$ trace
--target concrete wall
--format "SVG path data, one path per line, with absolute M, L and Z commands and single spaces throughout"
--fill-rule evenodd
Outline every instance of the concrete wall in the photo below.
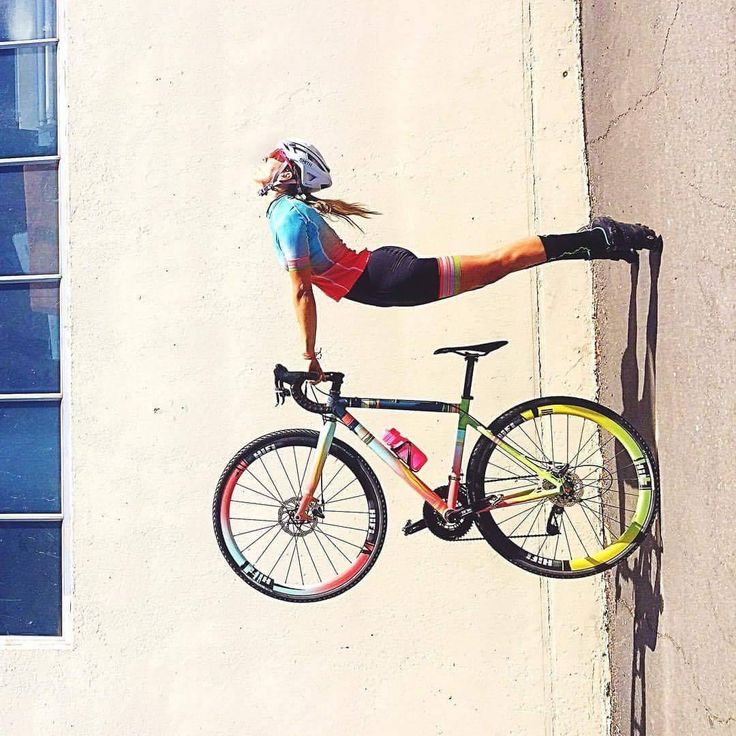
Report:
M 260 596 L 234 576 L 218 552 L 209 520 L 212 492 L 225 461 L 246 441 L 274 428 L 315 424 L 291 406 L 273 409 L 272 364 L 301 367 L 287 283 L 272 253 L 264 210 L 250 180 L 252 165 L 283 134 L 313 139 L 332 164 L 335 196 L 360 200 L 384 213 L 358 233 L 337 227 L 353 247 L 400 243 L 424 255 L 480 252 L 530 231 L 578 228 L 587 218 L 575 5 L 571 0 L 556 0 L 530 12 L 531 4 L 508 0 L 498 3 L 341 3 L 217 4 L 101 3 L 69 4 L 66 32 L 69 107 L 74 540 L 74 637 L 72 650 L 6 652 L 0 730 L 4 734 L 295 733 L 537 734 L 594 735 L 606 729 L 606 672 L 600 578 L 566 583 L 543 581 L 507 564 L 482 543 L 443 544 L 427 534 L 403 538 L 400 525 L 420 513 L 420 501 L 378 467 L 389 501 L 390 528 L 382 556 L 368 577 L 348 594 L 318 605 L 290 606 Z M 319 298 L 319 343 L 324 349 L 323 368 L 345 371 L 349 393 L 456 400 L 461 388 L 462 360 L 430 354 L 437 346 L 506 338 L 511 345 L 479 364 L 473 413 L 488 419 L 539 392 L 594 395 L 590 272 L 579 262 L 516 274 L 488 289 L 412 310 L 381 310 Z M 445 483 L 453 441 L 453 416 L 362 413 L 369 427 L 397 425 L 432 455 L 423 475 L 432 486 Z
M 736 632 L 733 524 L 729 498 L 734 467 L 734 392 L 731 384 L 736 355 L 733 338 L 736 219 L 734 204 L 736 165 L 733 112 L 736 104 L 734 89 L 736 11 L 732 2 L 694 3 L 664 0 L 644 4 L 630 0 L 613 4 L 585 0 L 582 15 L 585 111 L 593 209 L 648 223 L 663 233 L 665 248 L 661 258 L 643 258 L 639 268 L 597 263 L 596 280 L 600 397 L 633 421 L 658 450 L 663 498 L 661 520 L 643 550 L 609 577 L 614 731 L 626 735 L 729 734 L 736 732 L 736 692 L 732 665 L 736 652 Z

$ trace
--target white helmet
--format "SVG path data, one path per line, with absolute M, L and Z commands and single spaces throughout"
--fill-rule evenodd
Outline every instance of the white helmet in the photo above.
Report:
M 274 153 L 278 152 L 283 155 L 278 158 L 286 160 L 273 176 L 271 182 L 260 190 L 259 194 L 264 195 L 276 185 L 279 176 L 289 161 L 297 167 L 299 178 L 297 185 L 299 192 L 308 192 L 317 191 L 331 186 L 332 182 L 329 168 L 321 154 L 316 147 L 305 141 L 294 139 L 280 141 L 278 146 Z

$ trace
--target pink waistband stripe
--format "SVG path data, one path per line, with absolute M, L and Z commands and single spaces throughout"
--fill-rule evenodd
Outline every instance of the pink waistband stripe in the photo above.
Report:
M 442 256 L 437 259 L 439 270 L 439 289 L 438 298 L 440 299 L 452 296 L 459 293 L 460 285 L 460 261 L 459 256 Z

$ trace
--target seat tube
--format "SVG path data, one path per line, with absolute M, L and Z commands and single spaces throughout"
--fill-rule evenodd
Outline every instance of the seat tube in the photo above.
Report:
M 456 438 L 451 471 L 449 476 L 448 495 L 448 506 L 451 510 L 456 508 L 462 474 L 462 462 L 469 408 L 472 397 L 471 392 L 474 368 L 478 357 L 466 356 L 466 369 L 463 392 L 461 399 Z
M 336 420 L 335 416 L 329 416 L 325 420 L 320 432 L 315 453 L 308 471 L 305 475 L 304 485 L 301 489 L 301 500 L 296 515 L 298 519 L 307 520 L 307 510 L 314 496 L 336 429 Z

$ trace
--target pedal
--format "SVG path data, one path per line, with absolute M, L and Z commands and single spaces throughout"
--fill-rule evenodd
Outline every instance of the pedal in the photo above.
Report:
M 407 520 L 406 524 L 402 528 L 403 533 L 407 536 L 427 528 L 426 520 L 421 519 L 420 520 L 412 523 L 411 520 Z

